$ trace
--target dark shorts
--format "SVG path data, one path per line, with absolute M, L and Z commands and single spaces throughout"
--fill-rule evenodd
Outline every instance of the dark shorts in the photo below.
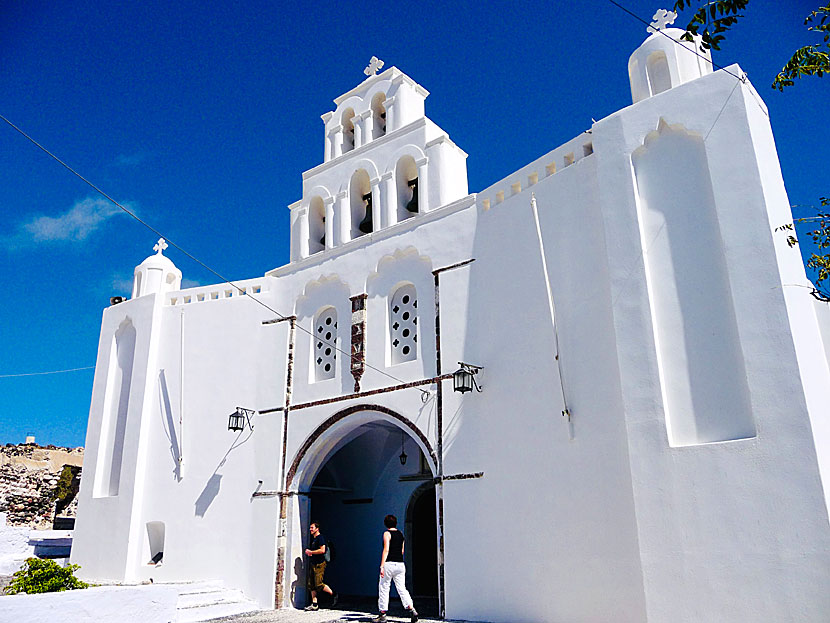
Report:
M 310 590 L 318 591 L 325 585 L 323 580 L 327 562 L 325 561 L 320 563 L 310 565 L 307 571 L 307 588 Z

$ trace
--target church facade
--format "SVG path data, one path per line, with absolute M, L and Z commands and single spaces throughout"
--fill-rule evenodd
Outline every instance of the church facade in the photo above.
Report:
M 383 515 L 396 514 L 407 537 L 406 560 L 415 603 L 431 603 L 446 618 L 495 621 L 820 621 L 830 612 L 830 412 L 830 311 L 793 284 L 807 284 L 799 255 L 772 228 L 792 220 L 765 105 L 737 65 L 712 73 L 710 61 L 679 41 L 680 29 L 652 33 L 629 61 L 633 103 L 481 192 L 468 193 L 464 151 L 425 115 L 426 90 L 395 67 L 381 72 L 374 61 L 364 80 L 325 114 L 324 162 L 303 174 L 303 197 L 290 207 L 291 262 L 253 279 L 181 290 L 181 273 L 164 254 L 165 241 L 136 270 L 132 298 L 104 310 L 86 443 L 87 457 L 71 558 L 86 579 L 130 582 L 220 579 L 266 608 L 306 605 L 304 548 L 312 519 L 337 546 L 326 581 L 343 595 L 374 596 Z

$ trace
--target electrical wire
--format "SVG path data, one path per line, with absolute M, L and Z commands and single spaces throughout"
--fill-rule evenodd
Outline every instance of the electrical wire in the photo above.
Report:
M 746 76 L 738 76 L 722 66 L 716 63 L 711 59 L 699 53 L 695 48 L 696 46 L 689 48 L 679 41 L 670 36 L 662 30 L 654 28 L 649 20 L 647 21 L 614 0 L 608 0 L 609 2 L 644 24 L 655 32 L 659 33 L 683 48 L 692 52 L 705 61 L 709 63 L 714 67 L 732 76 L 743 83 L 746 81 Z
M 262 301 L 254 297 L 245 289 L 231 281 L 196 257 L 124 206 L 96 185 L 90 181 L 0 113 L 0 119 L 65 168 L 109 201 L 155 234 L 164 239 L 172 246 L 217 277 L 237 290 L 241 295 L 246 296 L 274 314 L 283 321 L 289 318 Z M 315 336 L 313 332 L 296 323 L 297 328 L 303 332 L 330 346 L 336 351 L 350 358 L 351 354 L 332 343 Z M 364 361 L 366 368 L 373 370 L 399 383 L 405 382 L 401 379 Z M 427 390 L 413 387 L 423 394 L 430 394 Z
M 95 369 L 95 366 L 86 366 L 88 367 L 83 367 L 50 371 L 26 373 L 4 374 L 0 374 L 0 379 L 5 378 L 9 378 L 26 377 L 48 375 L 80 371 Z

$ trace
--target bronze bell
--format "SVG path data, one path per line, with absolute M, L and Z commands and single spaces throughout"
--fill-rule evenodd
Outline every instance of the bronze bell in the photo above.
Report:
M 366 233 L 370 233 L 373 231 L 372 208 L 372 195 L 371 192 L 361 196 L 366 206 L 365 216 L 358 227 L 361 232 Z
M 408 182 L 408 185 L 412 191 L 412 197 L 410 201 L 406 204 L 406 208 L 409 212 L 414 213 L 418 213 L 418 178 L 416 177 Z
M 324 247 L 325 247 L 325 237 L 326 239 L 325 232 L 325 216 L 322 220 L 324 232 L 322 236 L 319 241 L 320 244 Z

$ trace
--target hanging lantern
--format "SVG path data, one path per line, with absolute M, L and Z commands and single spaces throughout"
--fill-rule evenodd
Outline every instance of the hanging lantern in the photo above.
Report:
M 482 391 L 475 381 L 475 375 L 483 368 L 460 362 L 459 363 L 460 367 L 453 375 L 453 390 L 460 393 L 472 392 L 474 388 L 478 392 Z
M 401 433 L 401 453 L 399 456 L 399 458 L 401 465 L 405 465 L 408 457 L 405 452 L 404 445 L 405 437 L 403 431 Z
M 253 427 L 250 421 L 250 416 L 256 412 L 252 410 L 238 407 L 237 406 L 236 410 L 229 415 L 228 426 L 228 430 L 236 432 L 244 430 L 246 422 L 252 431 Z

